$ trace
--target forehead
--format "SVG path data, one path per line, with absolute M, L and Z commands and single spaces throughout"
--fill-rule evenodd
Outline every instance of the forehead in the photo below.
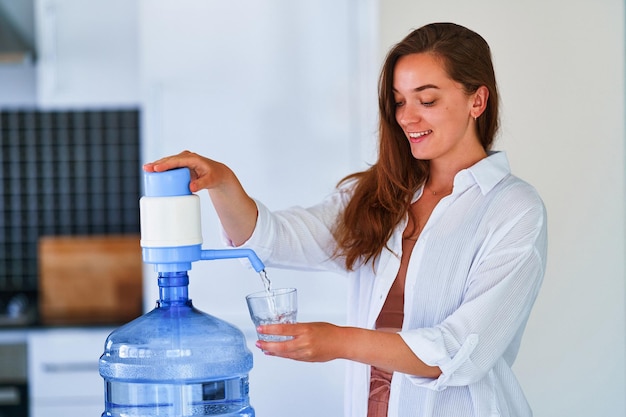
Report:
M 433 85 L 442 88 L 455 83 L 449 76 L 446 70 L 443 59 L 431 53 L 416 53 L 402 56 L 398 59 L 395 65 L 393 73 L 393 84 L 394 90 L 411 89 L 417 89 L 424 85 Z

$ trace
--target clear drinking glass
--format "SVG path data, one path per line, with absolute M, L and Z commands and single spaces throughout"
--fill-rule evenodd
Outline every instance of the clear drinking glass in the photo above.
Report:
M 295 323 L 297 318 L 297 290 L 294 288 L 281 288 L 253 293 L 246 296 L 247 303 L 251 318 L 256 326 L 268 324 Z M 281 336 L 262 334 L 257 333 L 260 340 L 269 341 L 281 341 L 290 340 L 292 336 Z

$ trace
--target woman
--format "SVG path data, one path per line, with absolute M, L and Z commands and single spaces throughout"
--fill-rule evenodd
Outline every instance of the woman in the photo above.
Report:
M 456 24 L 436 23 L 417 29 L 389 51 L 379 82 L 380 129 L 378 161 L 367 170 L 342 179 L 335 194 L 317 206 L 270 212 L 264 205 L 248 196 L 231 170 L 227 166 L 187 151 L 146 165 L 146 171 L 162 171 L 185 166 L 192 170 L 191 192 L 207 188 L 231 246 L 250 246 L 270 266 L 347 271 L 350 280 L 348 326 L 338 326 L 328 323 L 304 323 L 260 326 L 263 333 L 294 336 L 287 342 L 256 342 L 267 354 L 304 361 L 348 360 L 346 416 L 529 416 L 533 415 L 511 370 L 527 319 L 543 278 L 546 260 L 546 215 L 542 201 L 531 186 L 512 175 L 504 154 L 490 151 L 498 125 L 498 93 L 488 44 L 477 34 Z

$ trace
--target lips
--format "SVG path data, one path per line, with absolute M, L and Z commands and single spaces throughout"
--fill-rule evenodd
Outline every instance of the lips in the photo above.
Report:
M 417 143 L 421 141 L 427 136 L 432 133 L 432 130 L 428 130 L 417 132 L 410 132 L 408 133 L 409 141 L 412 143 Z

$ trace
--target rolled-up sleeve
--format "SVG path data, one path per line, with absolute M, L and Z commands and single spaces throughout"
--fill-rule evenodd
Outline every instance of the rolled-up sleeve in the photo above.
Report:
M 449 342 L 442 332 L 438 329 L 430 328 L 432 329 L 423 329 L 419 332 L 402 332 L 401 335 L 406 344 L 416 353 L 419 352 L 419 356 L 422 361 L 431 366 L 438 366 L 442 372 L 439 378 L 435 379 L 408 375 L 409 379 L 417 385 L 425 386 L 434 390 L 441 390 L 455 381 L 450 379 L 458 377 L 458 371 L 463 367 L 471 367 L 471 355 L 479 341 L 479 335 L 470 333 L 462 345 L 453 348 L 449 346 Z M 451 353 L 453 350 L 455 354 Z

